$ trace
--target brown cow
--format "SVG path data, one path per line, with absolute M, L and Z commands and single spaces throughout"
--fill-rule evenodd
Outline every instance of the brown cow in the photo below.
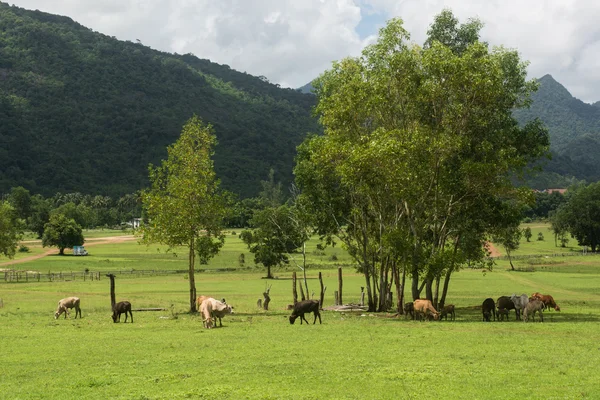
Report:
M 422 299 L 414 300 L 413 305 L 415 314 L 423 313 L 427 317 L 428 314 L 431 314 L 435 320 L 439 320 L 439 314 L 435 308 L 430 300 Z
M 537 299 L 543 302 L 546 307 L 549 308 L 551 307 L 557 311 L 561 311 L 560 307 L 558 306 L 551 295 L 543 295 L 538 292 L 534 293 L 530 296 L 534 299 Z
M 451 320 L 455 320 L 455 306 L 453 304 L 447 305 L 445 305 L 440 314 L 440 320 L 445 317 L 447 321 L 449 314 L 451 318 Z

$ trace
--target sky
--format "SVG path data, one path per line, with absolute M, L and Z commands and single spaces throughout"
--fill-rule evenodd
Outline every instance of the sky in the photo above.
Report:
M 293 0 L 7 0 L 9 4 L 67 16 L 91 29 L 122 40 L 139 41 L 155 49 L 180 54 L 190 53 L 253 75 L 262 76 L 284 87 L 299 87 L 309 82 L 331 66 L 331 62 L 349 56 L 358 56 L 366 45 L 376 40 L 378 31 L 390 18 L 401 17 L 414 42 L 422 45 L 433 17 L 448 7 L 461 22 L 478 17 L 484 24 L 481 37 L 491 45 L 501 45 L 518 51 L 522 59 L 530 61 L 528 71 L 531 79 L 550 74 L 576 97 L 586 102 L 600 101 L 600 6 L 594 0 Z

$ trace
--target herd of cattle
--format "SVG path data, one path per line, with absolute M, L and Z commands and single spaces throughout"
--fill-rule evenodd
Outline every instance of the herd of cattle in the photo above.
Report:
M 530 297 L 525 294 L 499 297 L 495 303 L 492 298 L 488 298 L 483 301 L 481 308 L 484 321 L 496 320 L 501 321 L 508 318 L 510 310 L 515 310 L 516 320 L 522 320 L 528 323 L 530 316 L 534 322 L 537 313 L 541 322 L 543 322 L 543 310 L 552 308 L 556 311 L 560 311 L 560 307 L 556 303 L 551 295 L 543 295 L 537 292 Z M 418 299 L 413 302 L 409 302 L 404 305 L 404 310 L 406 318 L 419 319 L 423 320 L 428 319 L 440 320 L 449 316 L 451 320 L 455 320 L 455 306 L 451 304 L 443 307 L 441 311 L 436 310 L 431 301 L 423 299 Z
M 525 294 L 499 297 L 495 303 L 492 298 L 488 298 L 483 301 L 481 308 L 484 321 L 499 320 L 497 321 L 508 320 L 509 311 L 514 309 L 517 320 L 529 321 L 530 316 L 535 322 L 535 314 L 539 314 L 539 319 L 543 322 L 543 310 L 551 308 L 561 311 L 551 295 L 543 295 L 537 292 L 529 297 Z M 202 317 L 203 325 L 207 330 L 216 325 L 217 319 L 222 327 L 222 319 L 225 315 L 233 313 L 233 307 L 227 304 L 225 299 L 219 300 L 206 296 L 197 296 L 196 305 Z M 451 304 L 443 307 L 441 311 L 436 310 L 431 301 L 424 299 L 418 299 L 413 302 L 409 302 L 404 305 L 406 319 L 410 316 L 414 319 L 429 319 L 440 320 L 449 316 L 451 320 L 455 320 L 455 306 Z M 305 300 L 294 304 L 289 320 L 292 325 L 299 316 L 301 322 L 309 322 L 305 319 L 304 314 L 313 312 L 315 325 L 317 318 L 321 324 L 320 305 L 318 300 Z M 75 309 L 76 313 L 75 318 L 81 317 L 80 299 L 76 297 L 69 297 L 60 300 L 54 316 L 56 320 L 63 312 L 66 318 L 69 313 L 69 309 Z M 127 302 L 120 302 L 114 306 L 112 318 L 114 322 L 120 322 L 121 314 L 125 313 L 125 323 L 129 314 L 133 323 L 133 316 L 131 310 L 131 304 Z

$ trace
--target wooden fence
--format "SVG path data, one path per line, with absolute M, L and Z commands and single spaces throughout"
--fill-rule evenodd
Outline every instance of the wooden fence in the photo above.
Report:
M 78 281 L 97 280 L 104 279 L 107 274 L 112 274 L 116 276 L 120 275 L 125 277 L 129 276 L 134 277 L 152 276 L 178 274 L 188 274 L 188 269 L 183 270 L 127 270 L 105 271 L 100 272 L 94 271 L 46 272 L 27 271 L 9 270 L 3 271 L 5 282 L 17 283 L 24 282 L 73 281 L 80 280 Z M 218 269 L 195 269 L 195 273 L 228 272 L 247 270 L 251 268 L 222 268 Z

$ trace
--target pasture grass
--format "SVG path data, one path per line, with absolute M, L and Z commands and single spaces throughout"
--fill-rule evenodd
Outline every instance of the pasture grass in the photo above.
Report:
M 323 324 L 312 325 L 313 315 L 306 316 L 311 326 L 288 324 L 286 307 L 292 301 L 290 276 L 294 265 L 274 271 L 278 279 L 265 281 L 263 268 L 217 274 L 213 269 L 237 266 L 239 254 L 248 251 L 235 235 L 230 236 L 221 254 L 209 263 L 207 272 L 195 274 L 198 293 L 225 299 L 235 307 L 235 314 L 224 318 L 222 328 L 203 330 L 200 316 L 189 313 L 189 287 L 186 274 L 146 276 L 116 276 L 116 300 L 130 300 L 134 308 L 162 307 L 166 312 L 134 312 L 134 324 L 114 324 L 110 316 L 109 280 L 102 275 L 101 281 L 72 281 L 0 283 L 0 293 L 4 306 L 0 311 L 0 337 L 2 360 L 0 367 L 0 399 L 330 399 L 406 399 L 427 398 L 450 399 L 561 399 L 600 398 L 600 329 L 600 256 L 554 257 L 547 264 L 536 263 L 534 272 L 509 271 L 508 261 L 500 260 L 492 271 L 465 269 L 453 274 L 447 302 L 457 305 L 457 321 L 418 322 L 387 314 L 322 311 Z M 23 264 L 19 268 L 44 271 L 135 269 L 187 269 L 185 248 L 176 257 L 133 241 L 89 247 L 90 257 L 50 256 Z M 482 323 L 480 305 L 486 297 L 534 292 L 551 293 L 563 312 L 546 311 L 544 324 L 515 321 L 514 311 L 508 322 Z M 343 302 L 358 302 L 365 278 L 355 272 L 347 255 L 339 247 L 321 252 L 313 241 L 309 250 L 309 288 L 318 294 L 317 271 L 322 271 L 326 292 L 324 307 L 333 305 L 333 291 L 337 289 L 337 265 L 344 265 Z M 57 300 L 74 294 L 82 299 L 83 319 L 52 319 Z M 271 310 L 259 310 L 255 304 L 267 285 L 271 285 Z M 252 264 L 252 255 L 246 252 L 246 263 Z

